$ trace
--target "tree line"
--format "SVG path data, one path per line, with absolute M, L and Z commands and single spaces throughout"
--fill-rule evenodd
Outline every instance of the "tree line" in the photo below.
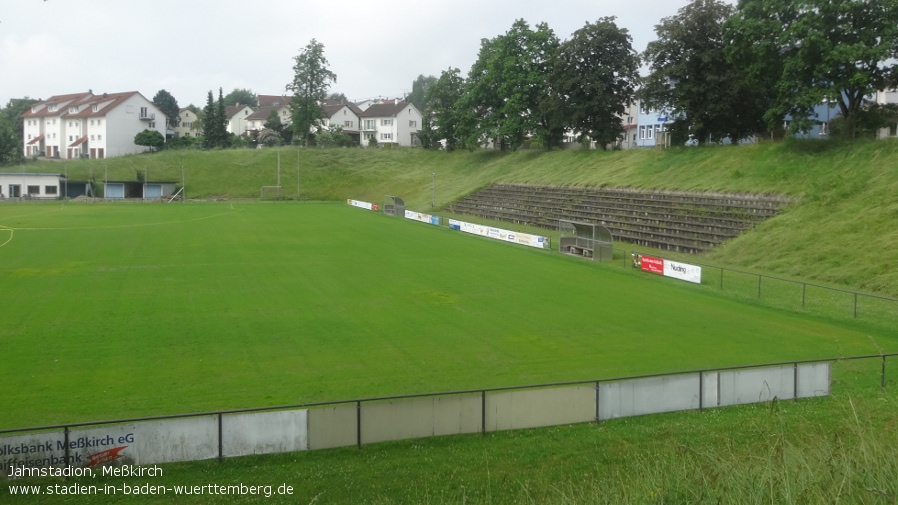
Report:
M 449 68 L 437 78 L 420 76 L 416 83 L 427 86 L 422 102 L 425 119 L 420 138 L 424 147 L 475 148 L 490 143 L 501 149 L 516 149 L 526 142 L 549 149 L 559 146 L 566 132 L 576 132 L 580 142 L 594 142 L 599 148 L 608 149 L 624 138 L 623 117 L 628 106 L 638 100 L 671 118 L 670 130 L 676 143 L 692 135 L 701 143 L 728 139 L 735 143 L 760 133 L 779 135 L 809 130 L 817 121 L 813 108 L 824 103 L 837 105 L 840 114 L 830 130 L 848 138 L 871 133 L 898 117 L 895 106 L 866 103 L 869 94 L 898 85 L 898 2 L 891 0 L 740 0 L 736 6 L 717 0 L 695 0 L 655 27 L 657 38 L 640 54 L 633 49 L 630 34 L 609 16 L 587 24 L 562 42 L 544 22 L 533 27 L 518 19 L 505 34 L 482 40 L 478 57 L 465 77 L 458 68 Z M 642 64 L 649 70 L 645 77 L 638 75 Z

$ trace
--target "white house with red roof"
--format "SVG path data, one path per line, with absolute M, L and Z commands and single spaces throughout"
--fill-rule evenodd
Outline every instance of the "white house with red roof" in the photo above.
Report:
M 226 131 L 238 136 L 243 136 L 250 129 L 248 118 L 254 111 L 252 107 L 238 103 L 233 106 L 227 106 L 225 109 L 225 117 L 227 121 Z
M 359 114 L 360 126 L 360 145 L 366 147 L 370 145 L 370 139 L 374 138 L 378 144 L 393 144 L 404 147 L 420 146 L 417 135 L 421 128 L 422 115 L 413 104 L 396 99 L 371 105 Z
M 155 130 L 165 137 L 165 116 L 152 102 L 136 91 L 95 95 L 89 90 L 87 93 L 54 96 L 36 103 L 22 115 L 24 126 L 23 152 L 27 156 L 40 156 L 69 159 L 85 156 L 92 158 L 107 158 L 143 152 L 145 147 L 134 144 L 134 136 L 146 129 Z

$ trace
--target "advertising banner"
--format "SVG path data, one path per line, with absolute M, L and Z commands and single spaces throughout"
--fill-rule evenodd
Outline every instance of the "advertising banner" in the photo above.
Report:
M 676 262 L 655 257 L 645 255 L 633 254 L 634 267 L 639 268 L 644 271 L 693 283 L 701 284 L 701 267 L 684 263 Z
M 368 210 L 377 211 L 378 207 L 377 205 L 369 202 L 359 201 L 351 199 L 347 199 L 347 204 L 356 207 Z
M 429 224 L 438 225 L 440 224 L 440 217 L 433 215 L 406 210 L 405 211 L 405 218 Z
M 643 271 L 645 271 L 661 275 L 664 275 L 664 259 L 643 255 L 641 261 L 641 267 Z
M 665 260 L 663 275 L 689 282 L 701 284 L 701 267 L 693 265 Z
M 450 219 L 449 226 L 452 229 L 507 242 L 518 244 L 541 249 L 548 249 L 551 243 L 547 237 L 517 232 Z

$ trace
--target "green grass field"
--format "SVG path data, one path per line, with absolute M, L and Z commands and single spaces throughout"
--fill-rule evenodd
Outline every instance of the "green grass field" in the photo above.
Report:
M 852 323 L 829 321 L 727 299 L 683 283 L 672 282 L 635 271 L 601 265 L 360 210 L 341 203 L 312 203 L 65 204 L 53 203 L 0 205 L 0 339 L 1 428 L 391 395 L 591 379 L 643 373 L 898 351 L 896 332 Z

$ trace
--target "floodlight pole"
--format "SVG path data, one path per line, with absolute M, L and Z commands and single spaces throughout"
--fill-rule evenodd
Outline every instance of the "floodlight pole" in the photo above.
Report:
M 432 172 L 432 203 L 431 208 L 433 209 L 435 206 L 435 172 Z
M 277 185 L 280 189 L 281 184 L 280 181 L 280 147 L 278 147 L 277 169 Z

